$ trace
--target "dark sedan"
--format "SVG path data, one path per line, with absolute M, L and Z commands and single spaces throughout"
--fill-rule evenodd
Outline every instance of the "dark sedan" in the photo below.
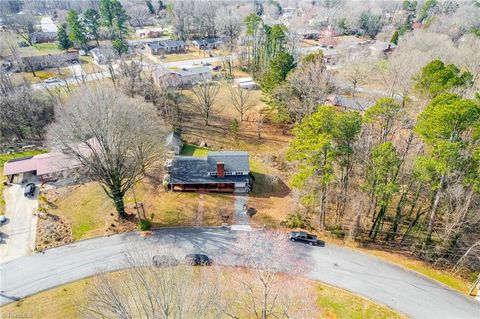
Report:
M 185 256 L 185 262 L 190 265 L 195 266 L 208 266 L 212 264 L 213 262 L 213 260 L 211 258 L 204 254 L 189 254 Z

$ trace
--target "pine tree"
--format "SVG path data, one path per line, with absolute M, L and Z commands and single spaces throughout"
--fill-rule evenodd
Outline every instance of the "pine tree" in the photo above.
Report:
M 100 20 L 100 16 L 97 11 L 92 8 L 88 8 L 90 9 L 87 9 L 84 15 L 84 21 L 87 33 L 90 38 L 95 40 L 97 43 L 97 47 L 99 44 L 99 36 Z
M 69 35 L 69 39 L 74 43 L 80 46 L 80 47 L 84 47 L 86 44 L 88 40 L 87 39 L 86 32 L 85 28 L 83 24 L 80 20 L 78 14 L 75 10 L 71 9 L 68 13 L 67 18 L 67 22 L 70 30 Z
M 69 38 L 67 31 L 67 26 L 64 22 L 58 29 L 57 34 L 58 44 L 58 48 L 62 50 L 66 50 L 70 48 L 72 45 L 72 43 Z

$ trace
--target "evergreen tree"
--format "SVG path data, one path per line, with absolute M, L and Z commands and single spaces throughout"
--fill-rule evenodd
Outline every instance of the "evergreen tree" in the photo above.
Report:
M 71 9 L 69 11 L 66 19 L 69 27 L 70 32 L 69 33 L 69 39 L 74 43 L 78 45 L 83 48 L 86 45 L 87 41 L 86 31 L 84 26 L 82 22 L 80 20 L 78 14 L 75 10 Z
M 95 40 L 97 43 L 97 47 L 99 44 L 99 36 L 100 20 L 100 16 L 97 11 L 92 8 L 88 8 L 90 9 L 87 9 L 84 15 L 84 21 L 87 33 L 90 38 Z
M 123 39 L 118 38 L 113 41 L 112 42 L 112 46 L 113 50 L 118 57 L 122 57 L 122 55 L 128 52 L 128 46 L 127 42 Z
M 66 50 L 70 48 L 72 45 L 72 43 L 69 38 L 67 31 L 67 26 L 65 23 L 60 26 L 59 27 L 57 31 L 58 47 L 58 48 L 62 50 Z
M 390 42 L 396 45 L 398 44 L 399 37 L 399 33 L 397 29 L 393 34 L 390 40 Z
M 271 60 L 270 59 L 269 68 L 265 74 L 260 78 L 260 82 L 264 91 L 270 92 L 276 87 L 280 84 L 286 79 L 287 75 L 295 66 L 294 59 L 292 55 L 285 52 L 280 52 L 276 57 Z

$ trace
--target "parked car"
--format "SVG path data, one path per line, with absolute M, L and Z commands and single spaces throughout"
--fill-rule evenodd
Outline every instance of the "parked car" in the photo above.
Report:
M 0 226 L 5 224 L 8 220 L 7 217 L 3 216 L 5 215 L 0 215 Z
M 24 195 L 25 197 L 29 197 L 34 196 L 36 187 L 34 183 L 29 183 L 25 186 Z
M 195 266 L 208 266 L 212 264 L 213 262 L 213 260 L 211 258 L 204 254 L 189 254 L 185 256 L 185 262 L 190 265 Z
M 179 261 L 174 257 L 169 255 L 156 255 L 152 257 L 152 262 L 154 266 L 163 267 L 171 267 L 179 265 Z
M 221 66 L 213 66 L 212 69 L 214 71 L 219 71 L 221 68 Z
M 317 238 L 317 236 L 303 232 L 291 232 L 289 235 L 289 239 L 293 242 L 298 241 L 307 243 L 310 245 L 317 245 L 319 242 Z
M 55 83 L 59 81 L 58 78 L 49 78 L 45 80 L 44 83 L 50 84 L 51 83 Z

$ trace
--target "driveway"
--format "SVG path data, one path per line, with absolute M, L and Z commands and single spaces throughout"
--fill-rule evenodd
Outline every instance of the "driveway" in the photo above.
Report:
M 0 264 L 0 305 L 35 293 L 106 271 L 118 270 L 125 267 L 124 253 L 128 251 L 140 251 L 152 254 L 159 249 L 176 249 L 179 253 L 204 252 L 218 260 L 228 251 L 239 232 L 216 228 L 181 228 L 156 230 L 150 237 L 144 237 L 135 232 L 86 240 L 48 250 L 43 254 L 36 254 Z M 313 270 L 305 276 L 355 292 L 376 301 L 414 318 L 436 318 L 479 319 L 480 303 L 423 276 L 383 261 L 375 257 L 326 243 L 325 247 L 312 247 L 298 243 L 291 243 L 296 246 L 303 261 L 311 264 Z
M 27 199 L 24 195 L 24 188 L 25 184 L 22 185 L 14 184 L 6 187 L 4 195 L 5 195 L 6 209 L 5 215 L 8 219 L 8 223 L 0 228 L 5 235 L 5 243 L 0 245 L 0 259 L 2 262 L 25 256 L 30 255 L 34 246 L 36 230 L 36 217 L 33 215 L 39 205 L 36 197 Z

